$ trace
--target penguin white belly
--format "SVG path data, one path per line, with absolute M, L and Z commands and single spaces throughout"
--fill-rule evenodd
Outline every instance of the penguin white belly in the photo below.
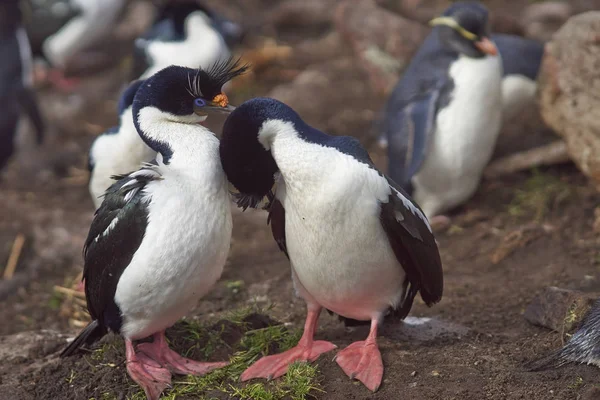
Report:
M 388 307 L 397 305 L 402 295 L 402 284 L 404 280 L 404 270 L 396 259 L 380 220 L 380 204 L 373 192 L 389 190 L 381 184 L 381 178 L 376 171 L 351 161 L 333 173 L 328 167 L 314 170 L 315 177 L 324 183 L 311 194 L 310 185 L 304 186 L 302 191 L 295 194 L 284 187 L 277 193 L 286 211 L 286 241 L 292 267 L 302 287 L 296 287 L 299 295 L 303 296 L 308 302 L 313 301 L 342 316 L 359 320 L 368 320 L 386 311 Z
M 414 198 L 423 209 L 428 218 L 458 205 L 467 200 L 475 191 L 479 183 L 483 170 L 491 158 L 500 128 L 502 117 L 502 95 L 501 84 L 502 68 L 500 56 L 475 59 L 463 56 L 451 66 L 449 73 L 454 82 L 455 87 L 449 104 L 438 113 L 436 120 L 436 130 L 425 161 L 420 171 L 413 179 L 415 189 Z
M 537 82 L 521 75 L 508 75 L 502 81 L 503 115 L 503 121 L 508 121 L 517 116 L 520 111 L 534 100 L 537 87 Z
M 218 191 L 207 193 L 208 183 L 180 179 L 176 176 L 164 174 L 162 180 L 148 185 L 147 192 L 153 194 L 149 209 L 149 220 L 143 242 L 119 280 L 115 296 L 115 300 L 123 316 L 122 335 L 130 339 L 140 339 L 171 326 L 194 306 L 198 300 L 210 290 L 221 275 L 229 251 L 232 227 L 232 219 L 227 188 L 223 174 L 220 178 L 222 184 Z M 207 176 L 211 176 L 211 171 L 206 171 Z

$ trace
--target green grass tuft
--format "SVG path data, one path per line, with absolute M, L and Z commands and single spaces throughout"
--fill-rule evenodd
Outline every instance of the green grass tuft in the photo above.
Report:
M 565 200 L 570 196 L 572 191 L 569 185 L 553 175 L 547 174 L 534 169 L 531 176 L 525 183 L 521 189 L 517 190 L 511 203 L 508 208 L 509 214 L 515 217 L 533 216 L 534 221 L 539 222 L 544 219 L 554 206 Z
M 246 283 L 242 280 L 238 280 L 234 281 L 227 281 L 225 285 L 227 289 L 231 291 L 234 295 L 238 293 L 244 288 L 245 284 Z
M 319 374 L 317 366 L 305 363 L 296 363 L 290 366 L 288 373 L 279 379 L 271 381 L 259 380 L 245 384 L 238 381 L 244 370 L 261 357 L 265 355 L 284 351 L 296 345 L 301 335 L 301 330 L 291 330 L 282 325 L 274 325 L 263 328 L 246 331 L 238 344 L 234 346 L 234 353 L 230 358 L 229 365 L 201 377 L 189 376 L 173 380 L 173 388 L 164 393 L 161 399 L 174 400 L 183 397 L 206 398 L 207 394 L 222 393 L 231 398 L 262 400 L 278 400 L 282 399 L 303 400 L 311 397 L 314 392 L 323 392 L 318 378 Z M 224 344 L 219 335 L 223 332 L 211 331 L 196 321 L 186 321 L 185 328 L 188 338 L 197 341 L 204 339 L 209 335 L 208 346 L 216 347 Z M 256 306 L 230 312 L 228 320 L 238 326 L 245 326 L 245 318 L 257 311 Z M 146 398 L 141 390 L 127 399 L 132 400 L 140 400 Z
M 577 376 L 572 384 L 568 385 L 569 390 L 570 389 L 575 390 L 581 387 L 584 383 L 584 381 L 582 377 L 581 376 Z

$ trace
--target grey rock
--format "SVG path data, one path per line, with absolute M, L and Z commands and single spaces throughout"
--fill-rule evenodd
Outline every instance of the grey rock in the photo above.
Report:
M 585 315 L 588 312 L 597 296 L 577 291 L 552 287 L 547 287 L 537 296 L 532 301 L 527 307 L 524 314 L 524 318 L 533 325 L 544 327 L 559 332 L 568 333 L 573 331 L 578 326 Z
M 600 70 L 597 65 L 600 54 L 600 12 L 593 11 L 571 17 L 568 21 L 554 36 L 551 42 L 547 43 L 539 79 L 539 98 L 541 114 L 546 124 L 566 141 L 570 156 L 582 172 L 592 179 L 596 184 L 600 184 L 600 99 L 597 95 L 600 91 Z

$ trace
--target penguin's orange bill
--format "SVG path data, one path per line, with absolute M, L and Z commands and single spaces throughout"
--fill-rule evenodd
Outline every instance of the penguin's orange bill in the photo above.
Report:
M 497 48 L 493 42 L 489 39 L 485 37 L 480 40 L 475 42 L 475 45 L 478 49 L 487 54 L 495 56 L 498 53 Z

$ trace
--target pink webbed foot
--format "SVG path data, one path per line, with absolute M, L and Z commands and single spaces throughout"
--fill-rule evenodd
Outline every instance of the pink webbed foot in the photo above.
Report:
M 299 343 L 296 347 L 279 354 L 263 357 L 243 372 L 241 376 L 241 381 L 246 381 L 250 379 L 257 378 L 275 379 L 283 375 L 287 372 L 289 365 L 297 361 L 311 362 L 316 360 L 322 354 L 335 349 L 335 345 L 326 341 L 314 341 L 309 344 L 303 344 Z
M 332 350 L 336 348 L 335 344 L 325 341 L 313 341 L 314 336 L 318 319 L 321 309 L 320 307 L 308 308 L 303 334 L 296 347 L 279 354 L 263 357 L 245 370 L 241 376 L 241 380 L 244 381 L 255 378 L 262 378 L 273 379 L 282 376 L 287 372 L 289 365 L 297 361 L 311 362 L 316 360 L 321 354 Z
M 204 375 L 213 370 L 227 366 L 229 362 L 202 362 L 193 360 L 183 357 L 169 348 L 163 331 L 155 335 L 153 343 L 143 343 L 138 346 L 138 350 L 156 361 L 173 373 L 183 375 L 192 375 L 199 376 Z
M 377 391 L 382 381 L 383 373 L 383 364 L 380 352 L 375 341 L 360 341 L 353 343 L 338 353 L 335 360 L 345 373 L 352 379 L 356 379 L 360 381 L 370 390 L 374 392 Z
M 162 392 L 171 385 L 171 374 L 169 370 L 160 366 L 157 362 L 149 358 L 143 354 L 136 354 L 131 341 L 126 341 L 127 363 L 127 370 L 129 375 L 144 391 L 148 400 L 158 400 Z

